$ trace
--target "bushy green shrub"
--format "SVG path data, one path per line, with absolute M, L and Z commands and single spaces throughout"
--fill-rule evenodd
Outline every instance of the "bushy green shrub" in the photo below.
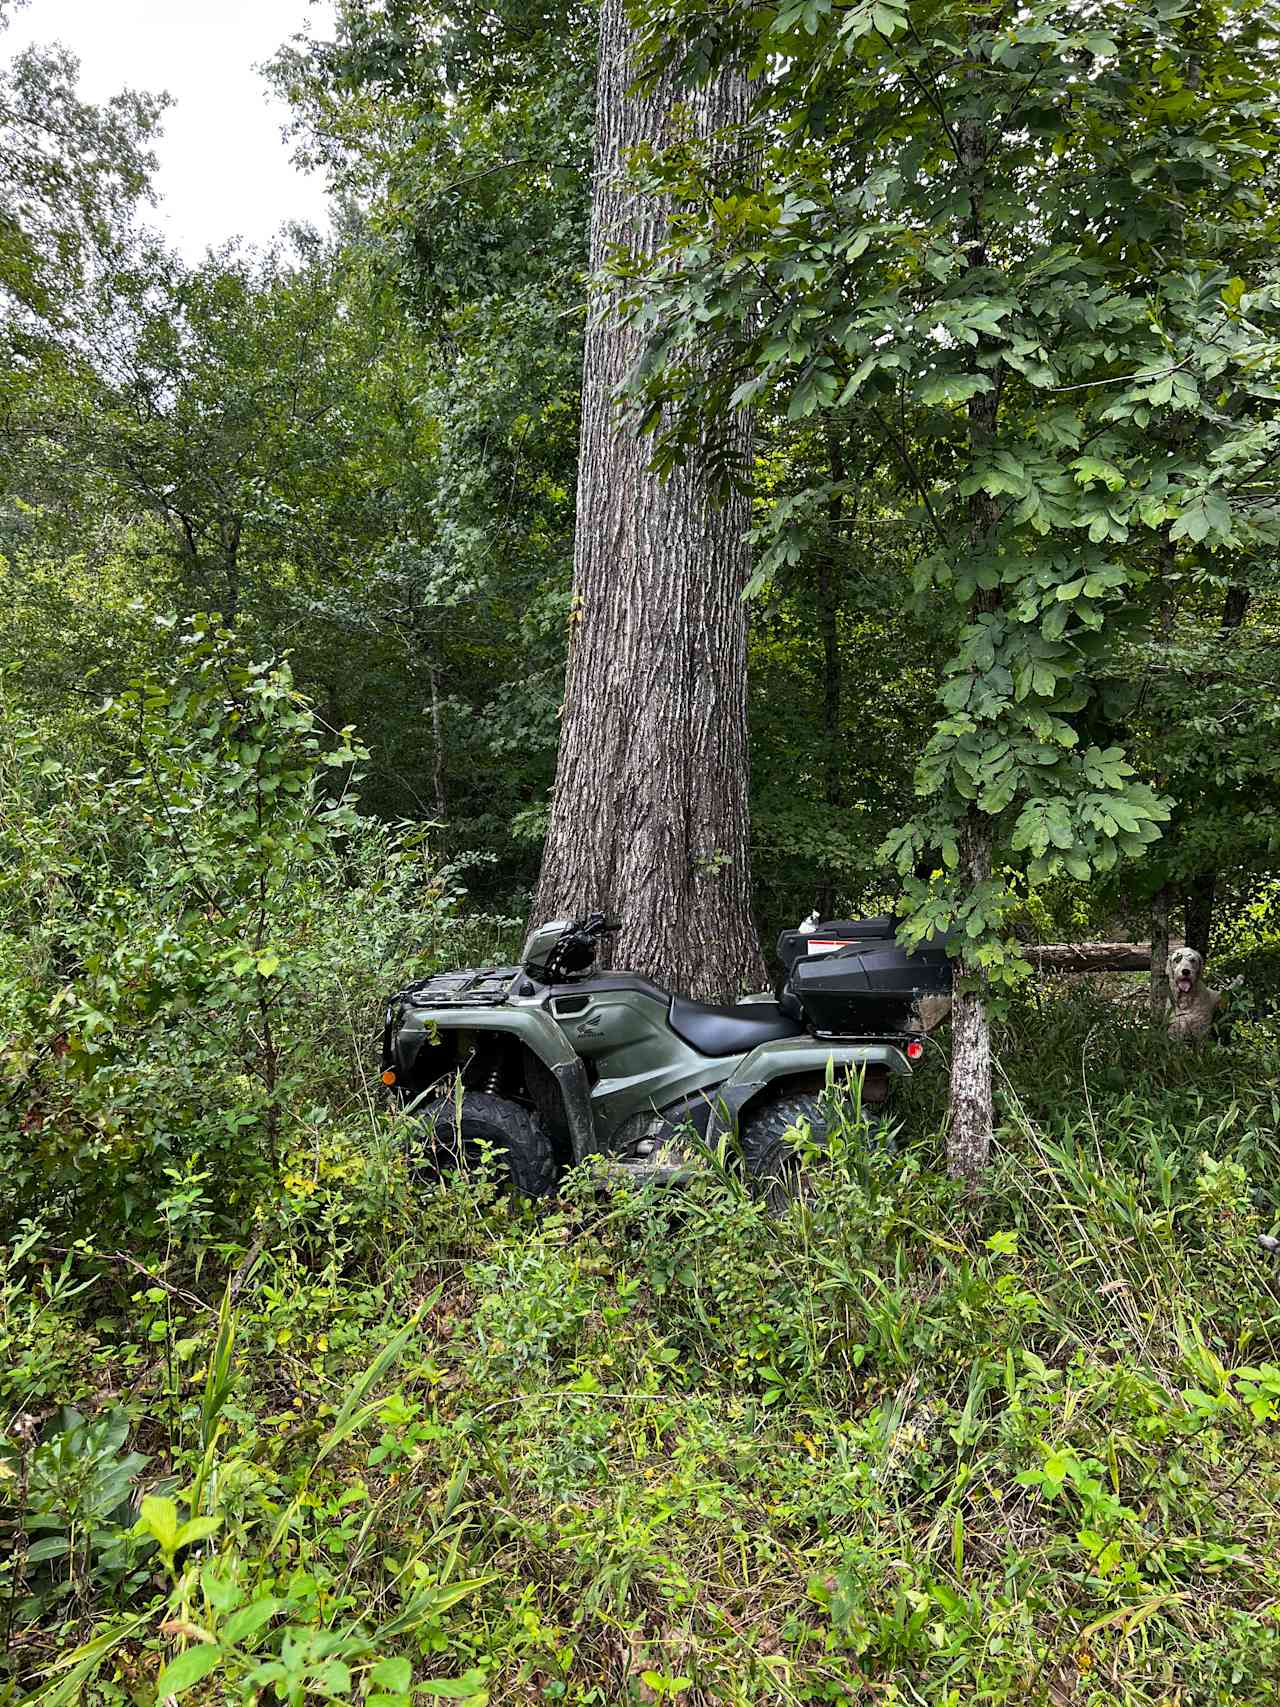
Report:
M 144 1237 L 180 1213 L 184 1181 L 200 1176 L 202 1205 L 218 1226 L 244 1225 L 258 1197 L 274 1195 L 288 1152 L 304 1142 L 319 1110 L 368 1123 L 382 998 L 396 982 L 434 963 L 455 931 L 456 874 L 435 869 L 420 836 L 362 818 L 358 806 L 360 750 L 348 731 L 329 732 L 293 687 L 286 663 L 255 664 L 226 632 L 198 622 L 178 637 L 172 674 L 147 680 L 101 707 L 96 752 L 6 706 L 0 732 L 0 1052 L 7 1086 L 0 1126 L 0 1221 L 28 1213 L 72 1233 L 118 1227 Z

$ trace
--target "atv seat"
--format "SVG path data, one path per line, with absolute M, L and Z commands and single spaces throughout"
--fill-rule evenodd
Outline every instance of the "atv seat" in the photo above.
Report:
M 776 1003 L 753 1003 L 734 1006 L 719 1006 L 703 1003 L 677 995 L 671 998 L 669 1021 L 672 1031 L 688 1045 L 703 1055 L 714 1057 L 744 1054 L 764 1043 L 806 1035 L 804 1025 L 782 1013 Z

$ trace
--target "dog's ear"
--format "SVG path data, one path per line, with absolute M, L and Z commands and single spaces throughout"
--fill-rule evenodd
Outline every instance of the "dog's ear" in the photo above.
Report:
M 1172 976 L 1174 969 L 1174 959 L 1175 955 L 1178 951 L 1172 948 L 1167 955 L 1165 966 L 1165 973 L 1167 977 Z

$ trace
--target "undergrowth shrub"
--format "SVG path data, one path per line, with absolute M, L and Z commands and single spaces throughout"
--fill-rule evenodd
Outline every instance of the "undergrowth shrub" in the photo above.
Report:
M 145 1238 L 173 1224 L 183 1202 L 224 1228 L 242 1227 L 296 1165 L 320 1119 L 376 1126 L 373 1046 L 386 991 L 454 946 L 457 872 L 435 869 L 420 836 L 363 819 L 356 803 L 362 752 L 348 731 L 328 732 L 293 687 L 286 663 L 255 664 L 226 632 L 196 622 L 181 638 L 172 675 L 148 680 L 103 706 L 93 753 L 59 727 L 32 723 L 6 704 L 0 737 L 0 1051 L 6 1085 L 0 1119 L 0 1224 L 26 1214 L 70 1235 L 124 1229 Z
M 747 1191 L 728 1148 L 685 1190 L 624 1190 L 585 1165 L 540 1207 L 500 1197 L 484 1170 L 429 1188 L 397 1174 L 373 1127 L 311 1121 L 312 1190 L 288 1183 L 272 1236 L 256 1254 L 197 1230 L 144 1256 L 150 1279 L 83 1244 L 61 1257 L 33 1230 L 11 1250 L 0 1291 L 0 1330 L 10 1354 L 8 1446 L 0 1484 L 0 1534 L 20 1537 L 0 1575 L 21 1638 L 7 1664 L 50 1707 L 64 1684 L 104 1707 L 170 1690 L 195 1702 L 294 1689 L 299 1700 L 441 1694 L 472 1701 L 759 1703 L 891 1701 L 1145 1707 L 1263 1707 L 1280 1672 L 1280 1283 L 1256 1235 L 1271 1225 L 1261 1174 L 1271 1163 L 1266 1052 L 1205 1054 L 1202 1081 L 1156 1052 L 1113 1087 L 1098 1074 L 1096 1048 L 1121 1048 L 1089 1001 L 1071 998 L 1006 1022 L 1002 1142 L 980 1200 L 942 1178 L 926 1072 L 894 1110 L 895 1143 L 848 1097 L 802 1197 L 779 1216 Z M 30 1555 L 79 1509 L 31 1504 L 32 1473 L 68 1432 L 60 1405 L 104 1424 L 101 1466 L 84 1470 L 85 1498 L 133 1452 L 147 1458 L 94 1548 Z M 404 1216 L 385 1223 L 377 1270 L 343 1218 L 343 1193 L 359 1202 L 366 1168 Z M 1019 1023 L 1054 1052 L 1011 1049 Z M 1238 1111 L 1230 1121 L 1200 1105 L 1212 1094 Z M 1046 1075 L 1061 1095 L 1039 1114 Z

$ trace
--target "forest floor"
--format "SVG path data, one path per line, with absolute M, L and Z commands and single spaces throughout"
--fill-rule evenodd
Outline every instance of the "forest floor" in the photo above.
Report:
M 55 1249 L 39 1224 L 21 1230 L 0 1268 L 0 1629 L 0 1701 L 103 1702 L 366 1699 L 374 1707 L 445 1697 L 473 1702 L 738 1702 L 1251 1704 L 1276 1701 L 1280 1667 L 1280 1282 L 1259 1242 L 1277 1218 L 1280 1054 L 1266 1025 L 1240 1026 L 1229 1045 L 1175 1053 L 1112 1005 L 1078 995 L 1030 1005 L 1001 1031 L 1001 1136 L 987 1191 L 971 1202 L 940 1177 L 941 1056 L 899 1102 L 897 1148 L 873 1150 L 850 1102 L 808 1201 L 771 1220 L 727 1166 L 682 1192 L 608 1193 L 584 1170 L 549 1204 L 504 1201 L 482 1175 L 414 1193 L 385 1119 L 316 1125 L 288 1157 L 281 1188 L 236 1239 L 210 1224 L 197 1176 L 174 1189 L 165 1241 L 150 1249 L 91 1239 Z

